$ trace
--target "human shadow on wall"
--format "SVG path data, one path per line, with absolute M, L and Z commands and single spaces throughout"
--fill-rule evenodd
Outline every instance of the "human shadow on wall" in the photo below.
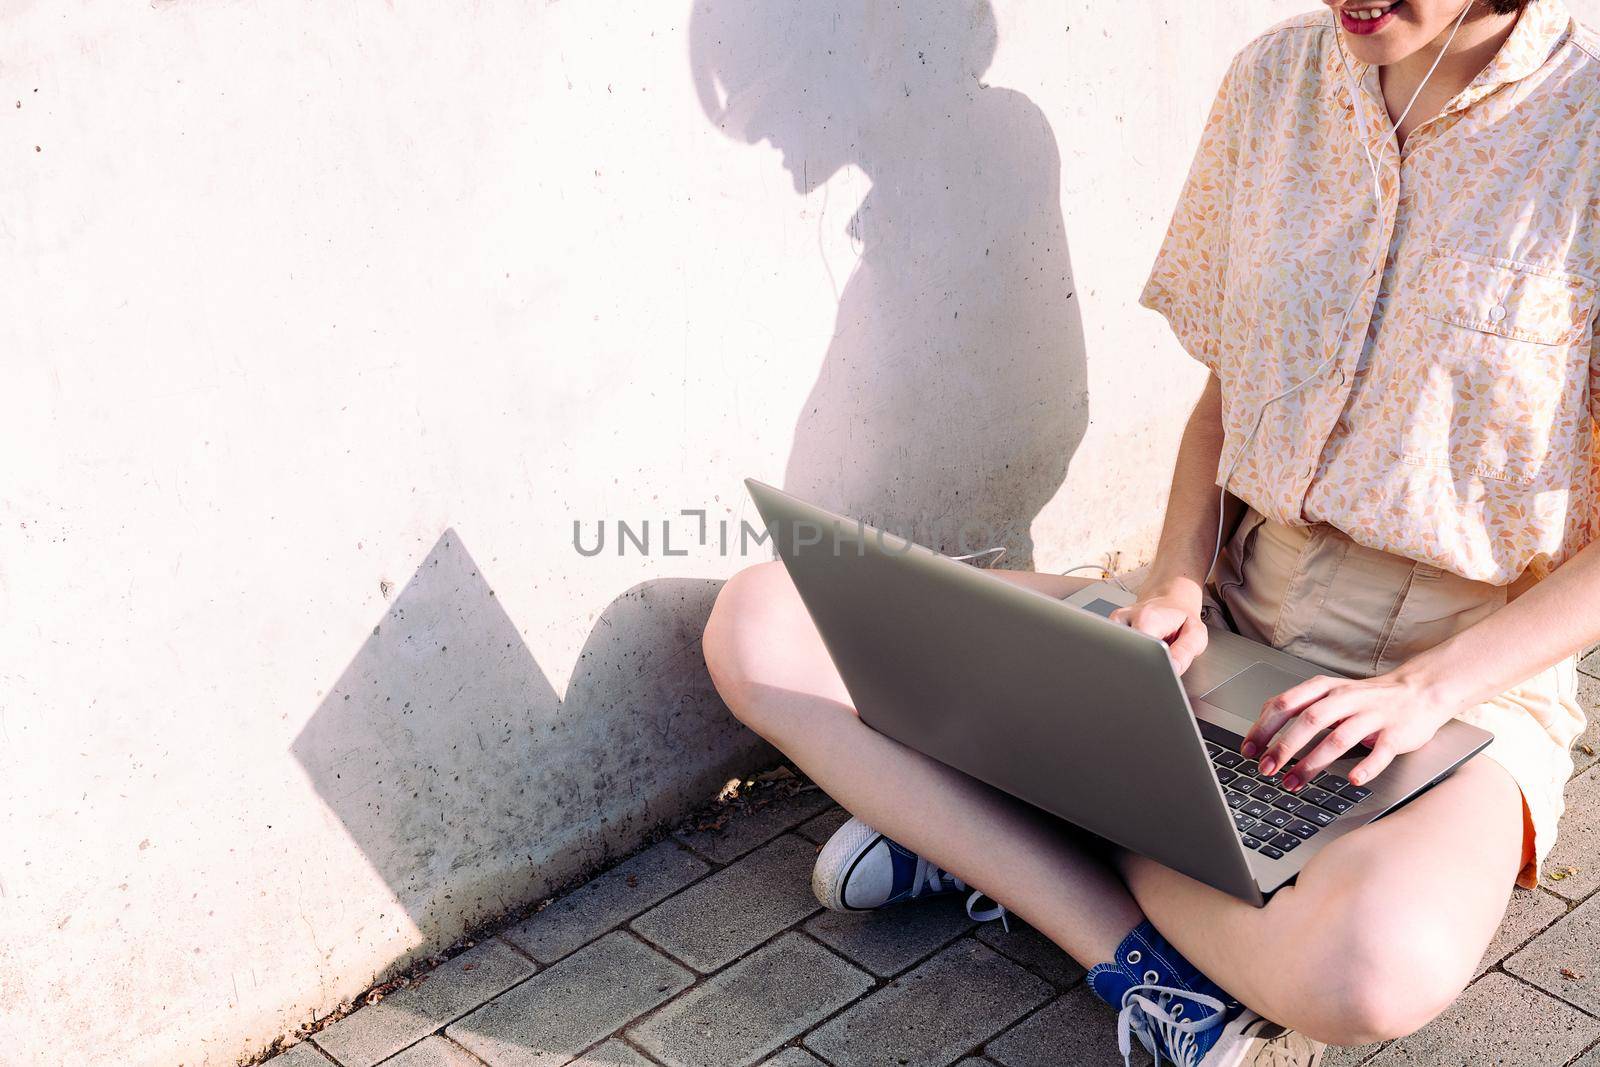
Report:
M 694 0 L 690 26 L 691 66 L 702 109 L 726 134 L 748 143 L 769 142 L 779 150 L 798 193 L 809 194 L 850 163 L 870 177 L 872 187 L 848 225 L 860 258 L 841 294 L 834 334 L 797 424 L 783 485 L 793 493 L 949 552 L 1006 545 L 1008 566 L 1032 567 L 1032 522 L 1061 485 L 1088 422 L 1085 346 L 1060 204 L 1060 157 L 1049 122 L 1023 93 L 981 83 L 998 45 L 994 13 L 987 0 L 930 0 L 913 4 L 862 4 L 854 0 Z
M 762 748 L 719 704 L 701 660 L 699 637 L 719 582 L 668 578 L 638 585 L 615 598 L 597 618 L 563 693 L 558 694 L 457 533 L 447 529 L 398 593 L 292 744 L 292 750 L 319 795 L 425 937 L 417 950 L 424 955 L 485 919 L 497 917 L 635 844 L 651 827 L 705 796 Z

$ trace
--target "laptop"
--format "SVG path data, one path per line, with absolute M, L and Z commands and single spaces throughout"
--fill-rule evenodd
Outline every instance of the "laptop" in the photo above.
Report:
M 1337 761 L 1296 795 L 1281 791 L 1281 775 L 1264 775 L 1238 748 L 1266 699 L 1325 669 L 1229 631 L 1210 630 L 1207 649 L 1180 678 L 1163 641 L 1106 618 L 1135 597 L 1110 581 L 1094 583 L 1062 601 L 749 479 L 745 484 L 864 722 L 889 737 L 1114 843 L 1260 907 L 1324 847 L 1419 795 L 1489 744 L 1492 734 L 1453 719 L 1423 748 L 1400 756 L 1365 788 L 1344 778 L 1364 751 Z

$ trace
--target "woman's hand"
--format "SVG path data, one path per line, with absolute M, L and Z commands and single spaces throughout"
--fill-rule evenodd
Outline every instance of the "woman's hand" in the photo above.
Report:
M 1142 586 L 1135 604 L 1115 609 L 1108 618 L 1165 641 L 1177 672 L 1182 674 L 1207 645 L 1207 628 L 1201 619 L 1199 586 L 1191 580 Z
M 1258 720 L 1245 737 L 1241 750 L 1246 757 L 1257 756 L 1263 774 L 1277 773 L 1323 729 L 1330 732 L 1304 755 L 1283 780 L 1284 789 L 1295 792 L 1360 743 L 1370 747 L 1370 752 L 1347 776 L 1351 783 L 1364 786 L 1389 766 L 1395 756 L 1421 748 L 1462 707 L 1443 693 L 1400 670 L 1362 680 L 1314 676 L 1267 701 Z

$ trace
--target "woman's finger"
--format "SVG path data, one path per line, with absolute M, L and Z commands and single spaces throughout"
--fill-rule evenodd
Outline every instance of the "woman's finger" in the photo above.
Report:
M 1175 629 L 1164 622 L 1161 613 L 1153 610 L 1147 605 L 1137 604 L 1115 609 L 1108 617 L 1114 622 L 1120 623 L 1138 631 L 1165 640 Z
M 1265 702 L 1257 720 L 1246 735 L 1240 752 L 1247 757 L 1253 757 L 1264 750 L 1283 726 L 1307 705 L 1325 696 L 1341 680 L 1319 675 L 1294 686 Z
M 1145 605 L 1136 604 L 1113 611 L 1109 617 L 1114 621 L 1122 623 L 1137 631 L 1164 641 L 1171 641 L 1178 635 L 1185 616 L 1176 610 Z
M 1192 662 L 1203 652 L 1207 645 L 1208 637 L 1206 626 L 1196 616 L 1187 616 L 1169 646 L 1169 651 L 1173 659 L 1175 668 L 1180 675 L 1185 672 Z
M 1378 712 L 1356 712 L 1343 720 L 1303 757 L 1295 765 L 1284 778 L 1283 787 L 1292 792 L 1311 782 L 1334 761 L 1344 756 L 1384 722 Z
M 1350 688 L 1334 691 L 1307 706 L 1291 719 L 1260 757 L 1260 764 L 1265 774 L 1276 773 L 1288 764 L 1292 758 L 1320 732 L 1334 727 L 1359 709 L 1359 698 Z
M 1372 743 L 1370 753 L 1354 767 L 1347 776 L 1352 785 L 1366 785 L 1386 770 L 1394 758 L 1401 750 L 1390 741 L 1385 733 L 1380 733 Z

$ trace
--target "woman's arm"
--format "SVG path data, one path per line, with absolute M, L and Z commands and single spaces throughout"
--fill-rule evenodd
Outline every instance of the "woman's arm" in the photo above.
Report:
M 1422 747 L 1448 719 L 1517 685 L 1600 638 L 1600 543 L 1589 545 L 1500 610 L 1384 674 L 1363 681 L 1315 677 L 1269 700 L 1245 742 L 1246 756 L 1264 749 L 1260 762 L 1265 774 L 1282 767 L 1322 729 L 1331 729 L 1327 737 L 1307 753 L 1285 781 L 1285 787 L 1297 788 L 1364 740 L 1372 749 L 1348 777 L 1359 785 L 1381 773 L 1396 755 Z
M 1182 673 L 1206 647 L 1206 628 L 1200 617 L 1201 591 L 1215 547 L 1219 502 L 1215 476 L 1223 440 L 1220 381 L 1211 374 L 1187 422 L 1178 451 L 1164 520 L 1155 558 L 1134 604 L 1114 611 L 1111 618 L 1166 641 L 1178 672 Z
M 1405 663 L 1396 671 L 1420 689 L 1437 693 L 1440 699 L 1464 708 L 1486 701 L 1600 639 L 1600 543 L 1590 544 L 1501 609 Z

